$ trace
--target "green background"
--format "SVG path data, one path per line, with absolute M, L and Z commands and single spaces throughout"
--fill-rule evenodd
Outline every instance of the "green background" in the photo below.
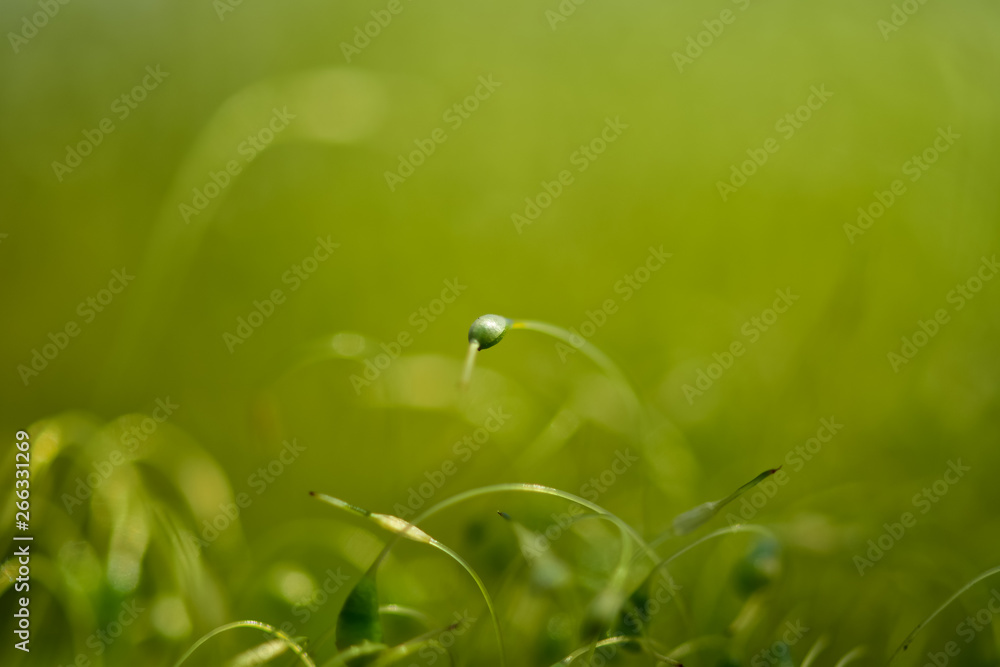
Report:
M 67 665 L 80 653 L 97 665 L 170 664 L 203 633 L 235 619 L 291 623 L 314 643 L 333 626 L 348 585 L 303 622 L 294 603 L 315 598 L 330 567 L 357 579 L 386 533 L 307 497 L 315 489 L 378 512 L 393 513 L 499 405 L 511 418 L 433 494 L 433 502 L 488 483 L 537 482 L 577 493 L 629 446 L 643 458 L 597 501 L 652 538 L 688 507 L 724 496 L 760 471 L 785 463 L 788 479 L 751 519 L 774 530 L 782 543 L 780 575 L 748 601 L 732 587 L 731 571 L 753 540 L 742 534 L 714 541 L 673 572 L 691 616 L 686 626 L 664 616 L 658 634 L 671 649 L 696 636 L 733 637 L 684 658 L 685 664 L 752 664 L 797 619 L 811 630 L 790 651 L 794 665 L 823 634 L 830 640 L 821 665 L 865 644 L 867 664 L 881 663 L 914 625 L 976 574 L 1000 563 L 997 472 L 1000 281 L 987 281 L 960 311 L 947 296 L 998 252 L 1000 8 L 988 1 L 926 2 L 894 32 L 879 31 L 895 10 L 889 2 L 813 5 L 777 0 L 743 3 L 585 2 L 552 28 L 553 2 L 473 3 L 409 1 L 348 63 L 343 49 L 385 4 L 244 3 L 85 2 L 73 0 L 26 41 L 0 55 L 0 267 L 4 320 L 0 423 L 8 443 L 3 532 L 13 535 L 13 436 L 19 428 L 32 432 L 33 652 L 22 656 L 5 632 L 2 664 Z M 516 494 L 469 502 L 423 526 L 471 560 L 495 594 L 514 664 L 551 664 L 584 643 L 575 633 L 582 604 L 533 590 L 502 509 L 542 532 L 566 502 Z M 469 323 L 488 312 L 578 328 L 610 298 L 618 308 L 589 338 L 620 366 L 649 414 L 650 441 L 636 448 L 618 399 L 597 366 L 536 333 L 516 331 L 480 358 L 468 393 L 456 390 Z M 442 627 L 457 610 L 483 615 L 482 602 L 463 573 L 429 549 L 406 544 L 386 564 L 383 600 L 422 608 Z M 993 665 L 999 657 L 995 622 L 965 644 L 955 626 L 986 605 L 995 580 L 974 587 L 918 637 L 918 656 L 956 640 L 962 651 L 953 664 Z M 120 436 L 167 398 L 180 407 L 71 515 L 62 499 L 124 443 Z M 598 522 L 555 546 L 587 586 L 600 578 L 617 549 L 616 532 Z M 186 555 L 170 535 L 195 534 L 241 491 L 253 501 L 199 556 Z M 853 560 L 908 510 L 917 522 L 861 577 Z M 147 609 L 100 656 L 86 641 L 131 599 Z M 179 209 L 232 159 L 241 169 L 204 211 L 185 222 Z M 231 353 L 223 337 L 277 288 L 287 299 Z M 405 182 L 390 190 L 385 175 L 439 127 L 448 135 Z M 780 147 L 724 202 L 717 185 L 772 136 Z M 52 167 L 106 117 L 115 129 L 61 181 Z M 495 650 L 485 619 L 454 650 L 460 664 L 493 664 Z M 888 357 L 942 308 L 950 318 L 909 362 L 894 368 Z M 565 168 L 575 180 L 527 227 L 511 220 Z M 359 393 L 351 379 L 404 331 L 413 343 Z M 249 163 L 238 146 L 284 108 L 296 117 Z M 77 309 L 124 267 L 135 279 L 88 323 Z M 735 340 L 747 349 L 693 402 L 683 392 Z M 281 277 L 313 252 L 319 236 L 341 245 L 296 290 Z M 924 514 L 912 499 L 959 460 L 971 469 Z M 831 417 L 844 428 L 799 470 L 785 459 Z M 907 189 L 862 235 L 844 231 L 897 178 Z M 628 126 L 582 173 L 571 156 L 599 135 L 608 117 Z M 72 320 L 81 330 L 36 376 L 18 370 Z M 948 128 L 960 137 L 914 182 L 902 169 Z M 614 286 L 645 264 L 651 245 L 673 255 L 627 300 Z M 753 342 L 743 331 L 785 288 L 800 298 Z M 158 66 L 169 75 L 122 120 L 111 106 Z M 252 476 L 293 439 L 306 449 L 259 493 Z M 775 125 L 808 101 L 814 85 L 833 93 L 789 139 Z M 457 129 L 444 114 L 474 92 L 482 76 L 500 84 Z M 206 646 L 192 661 L 230 658 L 254 635 L 245 630 Z M 2 31 L 17 33 L 40 5 L 18 0 L 0 8 Z M 434 306 L 448 279 L 466 288 L 424 327 L 415 313 Z M 676 55 L 700 35 L 706 47 L 679 71 Z M 7 628 L 16 597 L 8 585 L 0 601 Z M 652 659 L 627 653 L 618 664 L 653 664 Z

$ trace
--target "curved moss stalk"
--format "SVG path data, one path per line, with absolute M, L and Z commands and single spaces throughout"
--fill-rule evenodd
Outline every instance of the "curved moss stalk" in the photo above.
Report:
M 846 654 L 836 663 L 835 667 L 845 667 L 849 664 L 855 662 L 865 655 L 867 649 L 863 646 L 858 646 Z
M 448 508 L 477 497 L 506 492 L 523 492 L 554 496 L 582 506 L 602 516 L 606 517 L 618 526 L 623 538 L 623 557 L 611 579 L 621 587 L 633 562 L 631 555 L 631 544 L 637 545 L 641 551 L 639 555 L 647 555 L 656 566 L 660 561 L 659 556 L 645 542 L 632 527 L 619 517 L 602 507 L 576 495 L 557 489 L 540 485 L 520 483 L 505 483 L 474 489 L 455 495 L 432 506 L 413 519 L 412 523 L 414 527 L 434 515 Z M 397 535 L 393 540 L 387 543 L 371 567 L 370 572 L 374 571 L 387 556 L 397 540 L 401 535 Z M 627 552 L 625 546 L 631 540 Z M 676 604 L 680 605 L 680 601 L 675 598 Z
M 578 350 L 594 363 L 602 369 L 607 376 L 616 382 L 630 412 L 638 425 L 641 418 L 641 404 L 631 385 L 617 365 L 602 351 L 596 346 L 587 340 L 573 334 L 565 329 L 548 323 L 530 320 L 514 320 L 511 329 L 526 329 L 546 334 L 559 340 Z
M 900 653 L 907 650 L 915 637 L 927 624 L 965 592 L 973 586 L 983 580 L 1000 572 L 1000 565 L 982 573 L 966 584 L 954 594 L 924 620 L 915 627 L 891 656 L 886 665 L 891 665 Z
M 288 651 L 288 645 L 280 639 L 272 639 L 244 651 L 226 663 L 226 667 L 256 667 L 274 660 Z
M 431 620 L 427 614 L 417 609 L 395 604 L 380 605 L 378 611 L 380 615 L 395 616 L 402 618 L 407 618 L 418 622 L 426 628 L 431 627 Z
M 305 650 L 292 638 L 280 630 L 266 623 L 252 620 L 243 620 L 221 626 L 211 631 L 195 642 L 175 664 L 174 667 L 179 667 L 202 645 L 210 639 L 227 631 L 240 628 L 252 628 L 260 630 L 282 641 L 297 655 L 301 662 L 309 667 L 317 667 Z
M 346 667 L 351 661 L 361 657 L 373 655 L 389 648 L 386 644 L 371 642 L 363 642 L 363 643 L 347 648 L 331 658 L 321 667 Z
M 634 544 L 641 550 L 638 556 L 647 555 L 655 565 L 660 562 L 659 556 L 651 549 L 632 527 L 619 517 L 599 505 L 565 491 L 540 485 L 517 483 L 506 483 L 473 489 L 444 500 L 429 508 L 415 518 L 412 523 L 417 524 L 447 508 L 479 496 L 507 492 L 527 492 L 554 496 L 582 506 L 615 523 L 621 532 L 623 542 L 621 556 L 608 588 L 604 589 L 594 601 L 589 610 L 592 618 L 610 621 L 607 611 L 613 607 L 612 614 L 619 610 L 626 597 L 624 585 L 631 567 L 635 560 L 632 556 Z M 379 557 L 384 558 L 392 544 L 390 543 Z M 675 598 L 675 602 L 682 611 L 680 600 Z
M 675 517 L 669 529 L 655 539 L 654 542 L 661 542 L 673 536 L 680 536 L 690 533 L 713 518 L 727 505 L 762 482 L 762 481 L 780 470 L 780 465 L 778 468 L 766 470 L 725 497 L 719 500 L 704 503 Z
M 656 570 L 669 564 L 681 556 L 689 552 L 698 546 L 712 539 L 730 534 L 745 532 L 750 532 L 757 533 L 774 538 L 775 536 L 773 532 L 765 527 L 754 524 L 740 524 L 730 527 L 720 529 L 702 537 L 664 560 L 656 566 L 649 576 L 652 577 Z
M 815 642 L 799 667 L 811 667 L 820 654 L 827 647 L 827 638 L 823 636 Z
M 429 639 L 415 643 L 410 642 L 393 648 L 383 654 L 371 667 L 384 667 L 388 666 L 413 655 L 425 648 L 435 646 L 441 651 L 449 655 L 449 664 L 453 664 L 447 650 L 435 639 Z
M 516 483 L 503 483 L 469 490 L 446 499 L 425 510 L 412 521 L 415 526 L 446 509 L 476 497 L 507 492 L 516 492 L 535 493 L 560 498 L 589 509 L 596 513 L 607 517 L 617 525 L 622 532 L 633 540 L 656 563 L 660 560 L 658 555 L 648 547 L 645 542 L 633 528 L 619 517 L 606 509 L 592 502 L 568 492 L 538 484 Z
M 669 652 L 673 655 L 681 658 L 699 653 L 699 652 L 714 649 L 721 650 L 730 645 L 731 641 L 731 637 L 723 635 L 706 635 L 683 642 Z
M 452 625 L 429 632 L 409 640 L 390 649 L 378 657 L 371 667 L 386 667 L 400 660 L 413 655 L 424 648 L 434 646 L 449 656 L 449 664 L 453 664 L 450 654 L 437 638 L 443 633 L 458 627 L 459 623 L 453 623 Z
M 474 321 L 469 331 L 469 345 L 460 386 L 466 387 L 470 380 L 477 351 L 488 349 L 501 341 L 508 331 L 515 329 L 531 330 L 548 335 L 578 350 L 599 367 L 617 385 L 635 426 L 637 437 L 641 434 L 643 425 L 641 404 L 631 385 L 616 364 L 596 346 L 587 340 L 553 324 L 532 320 L 514 320 L 498 315 L 491 314 L 482 316 Z
M 449 547 L 433 538 L 412 524 L 396 516 L 374 513 L 323 493 L 310 492 L 310 495 L 330 504 L 366 518 L 397 536 L 429 545 L 446 554 L 463 568 L 473 578 L 485 601 L 490 615 L 499 650 L 501 666 L 506 665 L 504 643 L 501 629 L 492 599 L 484 583 L 476 571 L 462 557 Z M 374 584 L 374 572 L 383 560 L 389 545 L 382 552 L 368 572 Z
M 642 581 L 635 589 L 629 599 L 633 601 L 646 599 L 648 590 L 651 586 L 654 577 L 660 572 L 670 580 L 669 573 L 665 570 L 673 561 L 704 543 L 714 538 L 739 532 L 753 532 L 774 538 L 773 532 L 763 527 L 751 524 L 752 525 L 736 525 L 729 528 L 720 529 L 701 538 L 662 561 L 656 564 Z M 647 619 L 643 620 L 631 635 L 635 641 L 642 636 L 644 627 Z M 685 610 L 678 595 L 671 595 L 670 599 L 675 603 L 680 611 L 684 614 Z M 624 616 L 625 607 L 622 611 Z
M 555 663 L 552 667 L 558 667 L 562 665 L 568 665 L 578 658 L 597 649 L 607 646 L 622 645 L 628 645 L 636 642 L 635 637 L 623 636 L 615 636 L 598 641 L 593 644 L 578 649 L 559 662 Z M 650 655 L 658 660 L 678 667 L 682 667 L 680 662 L 660 652 L 652 640 L 640 640 L 643 647 Z

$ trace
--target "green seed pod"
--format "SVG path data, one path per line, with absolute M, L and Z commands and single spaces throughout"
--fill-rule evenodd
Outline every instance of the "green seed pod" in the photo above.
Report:
M 476 319 L 470 327 L 468 337 L 470 344 L 476 344 L 479 350 L 483 350 L 493 346 L 500 342 L 513 325 L 513 321 L 500 315 L 488 314 Z

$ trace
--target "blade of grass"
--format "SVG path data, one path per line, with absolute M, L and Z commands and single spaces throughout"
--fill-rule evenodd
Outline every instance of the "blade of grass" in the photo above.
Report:
M 365 641 L 360 644 L 349 647 L 343 650 L 322 665 L 322 667 L 346 667 L 349 662 L 357 658 L 368 656 L 390 648 L 384 644 Z
M 447 555 L 462 567 L 473 578 L 485 601 L 491 618 L 498 645 L 501 665 L 505 665 L 505 652 L 502 632 L 491 596 L 484 583 L 473 567 L 451 548 L 428 535 L 413 524 L 392 515 L 374 513 L 325 494 L 310 491 L 312 496 L 337 507 L 367 518 L 395 535 L 432 546 Z M 373 573 L 378 564 L 382 562 L 384 556 L 380 555 L 369 572 Z
M 551 667 L 558 667 L 562 665 L 568 665 L 578 658 L 587 653 L 606 646 L 612 646 L 621 644 L 628 645 L 636 642 L 635 637 L 623 636 L 615 636 L 598 641 L 592 644 L 578 649 Z M 656 648 L 656 644 L 650 640 L 640 640 L 645 650 L 653 657 L 660 661 L 665 662 L 676 667 L 683 667 L 681 663 L 674 659 L 662 653 Z
M 835 667 L 845 667 L 849 664 L 856 661 L 862 657 L 863 657 L 867 650 L 864 646 L 858 646 L 845 655 L 836 663 Z
M 907 650 L 915 637 L 927 624 L 965 592 L 973 586 L 983 580 L 1000 572 L 1000 565 L 985 571 L 977 576 L 961 588 L 914 628 L 890 657 L 887 665 L 891 665 L 900 653 Z
M 259 630 L 284 642 L 299 658 L 301 662 L 309 667 L 317 667 L 305 650 L 292 638 L 280 630 L 266 623 L 253 620 L 244 620 L 223 625 L 209 632 L 194 643 L 173 666 L 179 667 L 201 646 L 211 638 L 228 631 L 241 628 L 250 628 Z
M 817 659 L 819 655 L 827 647 L 827 638 L 823 636 L 815 642 L 799 667 L 811 667 L 812 663 Z
M 765 479 L 780 470 L 780 465 L 778 468 L 766 470 L 724 498 L 717 501 L 710 501 L 697 506 L 675 517 L 670 528 L 658 537 L 655 542 L 663 541 L 672 536 L 682 536 L 693 531 L 716 516 L 724 507 L 747 491 L 753 488 Z

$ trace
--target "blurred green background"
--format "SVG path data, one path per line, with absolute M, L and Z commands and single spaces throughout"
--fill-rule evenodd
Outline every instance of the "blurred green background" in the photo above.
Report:
M 709 542 L 674 571 L 689 618 L 660 617 L 651 632 L 672 649 L 698 637 L 714 637 L 684 656 L 684 664 L 797 664 L 824 634 L 823 665 L 864 644 L 863 663 L 880 664 L 919 621 L 976 574 L 999 564 L 1000 280 L 990 280 L 1000 243 L 999 6 L 980 1 L 807 5 L 787 1 L 427 3 L 33 2 L 10 0 L 0 10 L 8 47 L 0 61 L 0 269 L 5 320 L 0 422 L 6 443 L 4 536 L 14 535 L 13 441 L 18 428 L 32 435 L 32 653 L 15 651 L 9 632 L 0 651 L 3 665 L 168 665 L 213 627 L 247 617 L 290 629 L 327 658 L 336 611 L 387 535 L 308 497 L 311 489 L 393 515 L 450 460 L 456 465 L 425 505 L 486 484 L 530 481 L 578 493 L 628 448 L 641 459 L 596 500 L 653 538 L 681 511 L 725 495 L 761 471 L 785 463 L 785 483 L 744 520 L 770 527 L 781 542 L 779 572 L 750 593 L 732 583 L 756 542 L 742 533 Z M 579 615 L 618 549 L 618 535 L 605 524 L 585 525 L 554 547 L 578 575 L 573 601 L 533 589 L 503 509 L 543 532 L 566 502 L 509 493 L 465 503 L 421 525 L 477 566 L 495 596 L 513 664 L 550 665 L 580 646 Z M 488 312 L 575 328 L 617 362 L 643 404 L 648 426 L 638 446 L 618 396 L 595 364 L 538 333 L 514 331 L 499 347 L 480 353 L 469 392 L 456 389 L 470 322 Z M 485 620 L 482 602 L 465 574 L 430 549 L 403 543 L 384 566 L 382 600 L 422 609 L 439 629 L 465 610 Z M 967 643 L 957 625 L 985 607 L 998 581 L 975 585 L 926 629 L 903 664 L 920 664 L 954 640 L 962 651 L 950 664 L 995 665 L 1000 653 L 993 614 Z M 488 624 L 482 619 L 452 649 L 457 664 L 497 664 Z M 188 664 L 220 664 L 259 639 L 247 629 L 213 639 Z M 869 569 L 857 563 L 906 511 L 916 520 Z M 498 409 L 509 416 L 466 461 L 458 445 Z M 820 430 L 822 418 L 843 427 L 807 461 L 795 452 Z M 251 502 L 211 541 L 204 529 L 243 493 Z M 131 603 L 142 607 L 115 641 L 95 640 Z M 770 650 L 796 621 L 811 629 L 800 642 Z M 402 335 L 401 355 L 376 373 L 371 364 Z M 8 628 L 17 597 L 6 580 L 0 604 Z M 798 297 L 785 313 L 768 313 L 780 290 Z M 656 664 L 651 657 L 622 652 L 611 664 Z M 650 247 L 671 255 L 649 274 Z M 934 488 L 958 460 L 968 472 Z M 410 658 L 421 666 L 443 658 L 433 653 Z M 662 546 L 665 556 L 695 537 Z M 122 290 L 114 271 L 134 276 Z M 725 362 L 734 341 L 743 353 Z

